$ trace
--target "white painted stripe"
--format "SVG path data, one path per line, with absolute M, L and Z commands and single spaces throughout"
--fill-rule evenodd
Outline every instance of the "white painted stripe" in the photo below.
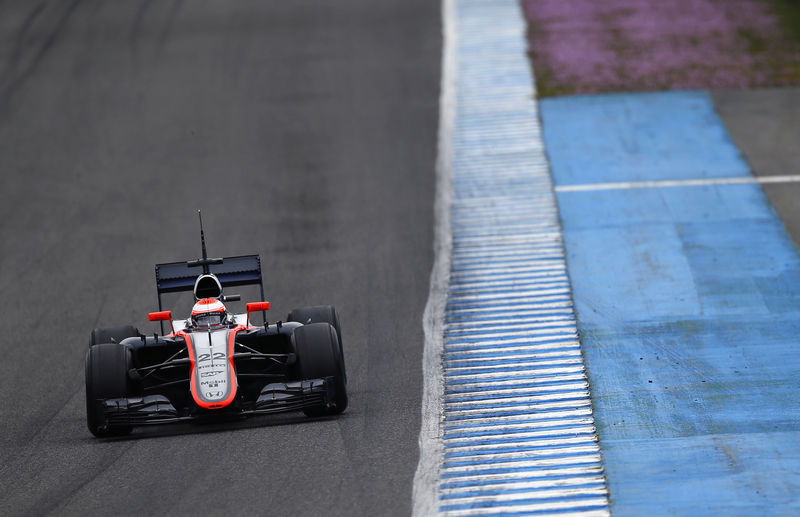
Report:
M 555 303 L 561 301 L 571 301 L 570 293 L 569 289 L 551 289 L 552 292 L 531 292 L 500 295 L 496 297 L 485 297 L 477 295 L 471 299 L 467 297 L 447 303 L 447 316 L 452 316 L 452 313 L 471 308 L 484 308 L 513 307 L 526 306 L 531 303 L 535 303 L 537 307 L 541 307 L 539 303 L 548 302 Z
M 456 294 L 474 292 L 478 293 L 492 290 L 510 292 L 517 289 L 528 289 L 532 287 L 540 287 L 545 288 L 552 287 L 556 287 L 560 285 L 569 285 L 569 277 L 565 274 L 561 272 L 554 273 L 550 272 L 546 272 L 535 276 L 522 276 L 518 275 L 508 276 L 504 278 L 488 278 L 478 281 L 472 278 L 468 278 L 458 282 L 453 282 L 449 292 Z
M 544 450 L 551 451 L 553 446 L 562 445 L 587 444 L 593 442 L 593 436 L 588 437 L 584 436 L 575 436 L 571 437 L 533 437 L 527 440 L 511 441 L 482 440 L 489 443 L 477 443 L 474 441 L 462 441 L 451 443 L 445 443 L 446 451 L 446 455 L 455 452 L 466 454 L 472 452 L 540 447 Z M 468 457 L 467 455 L 463 455 L 458 457 Z M 515 436 L 512 440 L 516 440 Z
M 568 300 L 558 301 L 553 301 L 549 298 L 557 299 L 561 297 L 551 297 L 542 299 L 539 303 L 524 303 L 509 305 L 490 305 L 479 307 L 460 308 L 456 310 L 447 309 L 448 312 L 455 312 L 463 314 L 468 313 L 477 313 L 481 312 L 498 313 L 504 313 L 507 315 L 515 315 L 517 311 L 550 309 L 557 308 L 572 308 L 572 302 Z
M 462 421 L 447 423 L 445 435 L 445 439 L 455 439 L 454 437 L 463 433 L 502 432 L 512 433 L 522 429 L 548 429 L 560 426 L 566 426 L 578 423 L 593 424 L 590 409 L 583 408 L 557 412 L 551 412 L 538 419 L 533 419 L 523 416 L 498 418 L 491 422 L 478 422 Z
M 490 464 L 484 465 L 451 465 L 443 467 L 443 475 L 447 477 L 460 473 L 471 473 L 484 470 L 513 469 L 551 467 L 555 467 L 588 464 L 595 464 L 600 465 L 601 461 L 600 455 L 595 453 L 559 458 L 534 458 L 522 460 L 516 459 L 511 459 Z
M 507 237 L 517 235 L 526 232 L 532 234 L 545 231 L 549 232 L 554 229 L 553 223 L 544 222 L 538 223 L 530 223 L 523 225 L 504 225 L 501 230 L 494 230 L 490 227 L 471 230 L 454 231 L 453 235 L 461 240 L 466 242 L 482 240 L 493 237 Z
M 767 184 L 800 182 L 800 175 L 775 175 L 773 176 L 756 176 L 676 180 L 645 181 L 637 182 L 617 182 L 556 186 L 555 191 L 560 192 L 574 192 L 608 190 L 646 188 L 686 187 L 743 184 Z
M 591 417 L 591 405 L 585 405 L 581 407 L 554 408 L 534 414 L 508 414 L 508 412 L 500 412 L 500 414 L 482 415 L 473 415 L 469 417 L 453 418 L 446 417 L 444 424 L 444 430 L 448 433 L 458 432 L 487 425 L 509 425 L 516 426 L 528 422 L 540 422 L 544 425 L 558 425 L 567 417 Z
M 555 246 L 561 247 L 562 243 L 560 240 L 556 241 L 550 238 L 544 239 L 536 239 L 532 238 L 527 242 L 521 243 L 517 242 L 497 243 L 492 246 L 478 246 L 474 245 L 454 249 L 454 256 L 459 258 L 470 257 L 478 257 L 486 255 L 493 256 L 519 254 L 526 254 L 532 251 L 539 251 L 536 249 L 546 246 L 554 247 Z
M 539 232 L 532 233 L 516 233 L 509 235 L 497 236 L 491 241 L 457 243 L 454 247 L 454 253 L 460 254 L 472 252 L 501 251 L 509 251 L 527 249 L 537 246 L 555 245 L 563 243 L 562 237 L 549 232 Z M 530 215 L 514 214 L 512 219 L 507 216 L 486 218 L 489 216 L 477 218 L 475 220 L 489 220 L 491 226 L 513 221 L 524 221 L 530 218 Z M 470 213 L 475 212 L 470 209 Z M 476 228 L 472 224 L 472 229 Z
M 457 435 L 445 436 L 445 444 L 449 447 L 451 443 L 459 443 L 471 441 L 484 441 L 493 437 L 506 438 L 539 437 L 594 433 L 596 429 L 594 425 L 585 422 L 582 424 L 567 426 L 549 427 L 544 429 L 532 430 L 537 428 L 506 428 L 501 430 L 493 429 L 481 432 L 476 432 L 467 436 Z
M 482 350 L 471 355 L 461 354 L 457 355 L 445 354 L 446 367 L 462 366 L 495 363 L 504 364 L 519 360 L 549 359 L 551 360 L 581 358 L 580 349 L 572 349 L 545 352 L 537 351 L 515 350 L 511 351 L 499 349 Z
M 561 322 L 572 322 L 574 325 L 574 317 L 571 312 L 559 315 L 545 316 L 540 315 L 545 311 L 534 310 L 526 313 L 518 312 L 514 318 L 507 316 L 502 318 L 490 319 L 480 319 L 480 326 L 476 326 L 477 322 L 473 320 L 469 320 L 460 322 L 448 322 L 445 326 L 446 331 L 459 331 L 465 327 L 478 329 L 483 327 L 483 325 L 500 325 L 512 327 L 516 325 L 529 325 L 533 326 L 538 325 L 561 324 Z M 524 319 L 520 322 L 525 316 L 536 316 L 536 319 Z M 466 327 L 470 325 L 474 327 Z
M 483 239 L 475 239 L 473 243 L 469 240 L 460 239 L 458 243 L 453 245 L 453 250 L 474 249 L 476 248 L 481 249 L 494 245 L 526 244 L 554 238 L 553 236 L 555 232 L 550 231 L 525 234 L 516 233 L 511 235 L 496 235 L 488 236 Z
M 447 342 L 452 343 L 459 339 L 472 337 L 477 339 L 476 343 L 483 342 L 481 338 L 502 337 L 514 337 L 511 335 L 534 335 L 539 336 L 549 334 L 553 336 L 553 341 L 562 341 L 570 335 L 578 335 L 577 327 L 568 321 L 560 320 L 551 320 L 532 323 L 527 323 L 532 320 L 523 320 L 519 323 L 500 325 L 487 325 L 486 330 L 482 331 L 482 327 L 473 322 L 467 322 L 472 326 L 463 326 L 452 328 L 447 328 L 448 337 Z
M 552 268 L 535 272 L 522 272 L 508 271 L 501 268 L 501 271 L 493 275 L 480 274 L 478 278 L 469 278 L 469 275 L 462 275 L 454 276 L 451 286 L 452 290 L 468 288 L 472 286 L 480 287 L 504 285 L 516 285 L 520 283 L 527 282 L 531 283 L 553 281 L 568 281 L 569 277 L 563 268 L 556 269 Z
M 576 468 L 546 471 L 544 475 L 534 477 L 530 472 L 510 476 L 506 474 L 488 476 L 486 480 L 482 479 L 480 484 L 476 482 L 470 483 L 468 479 L 460 478 L 458 482 L 442 487 L 442 494 L 457 496 L 480 490 L 518 489 L 523 488 L 572 486 L 584 484 L 592 484 L 604 482 L 603 472 L 601 468 L 597 467 L 590 469 L 585 468 Z
M 513 505 L 504 505 L 498 504 L 482 508 L 469 508 L 461 510 L 442 510 L 441 515 L 448 517 L 458 517 L 472 515 L 502 514 L 504 513 L 521 515 L 532 512 L 537 512 L 536 515 L 540 517 L 546 515 L 548 515 L 541 512 L 589 507 L 594 506 L 608 506 L 605 497 L 598 497 L 594 498 L 579 499 L 575 501 L 553 502 L 537 504 Z M 610 510 L 598 510 L 595 512 L 582 512 L 575 514 L 584 517 L 606 516 L 610 515 Z M 559 511 L 558 517 L 569 515 Z
M 521 386 L 517 385 L 511 386 L 503 386 L 492 389 L 486 389 L 482 387 L 464 390 L 446 390 L 445 399 L 450 401 L 454 401 L 462 397 L 471 397 L 492 396 L 499 397 L 516 393 L 529 393 L 533 394 L 550 391 L 571 389 L 588 388 L 588 384 L 585 379 L 580 379 L 576 380 L 572 379 L 554 384 L 552 383 L 541 386 Z
M 477 261 L 488 261 L 497 258 L 521 258 L 526 260 L 539 255 L 557 254 L 561 252 L 561 247 L 543 247 L 539 246 L 528 249 L 500 250 L 487 251 L 480 253 L 473 250 L 468 252 L 454 253 L 453 261 L 453 265 L 457 267 L 462 263 Z
M 527 275 L 523 276 L 517 275 L 507 275 L 502 279 L 492 278 L 480 281 L 458 282 L 452 282 L 451 291 L 458 291 L 468 289 L 478 289 L 504 287 L 517 287 L 537 284 L 541 281 L 550 282 L 568 282 L 568 276 L 563 273 L 557 273 L 553 274 L 548 272 L 535 275 Z
M 604 494 L 604 487 L 595 487 L 577 488 L 558 486 L 553 487 L 546 487 L 540 490 L 525 492 L 515 492 L 503 494 L 500 498 L 494 494 L 490 495 L 466 497 L 452 500 L 446 499 L 442 501 L 445 504 L 461 504 L 468 503 L 473 504 L 490 501 L 492 502 L 501 501 L 506 502 L 531 499 L 539 499 L 565 497 L 572 495 L 581 495 L 600 496 Z M 584 506 L 577 503 L 573 506 Z
M 477 354 L 503 351 L 510 352 L 517 347 L 522 350 L 537 350 L 536 346 L 545 345 L 542 350 L 561 348 L 557 345 L 567 347 L 578 342 L 578 333 L 573 329 L 565 329 L 561 332 L 555 332 L 551 329 L 539 329 L 539 331 L 524 331 L 511 333 L 471 334 L 462 333 L 455 336 L 446 338 L 445 347 L 445 352 L 448 357 L 452 354 L 457 353 L 462 354 L 472 352 Z
M 588 389 L 588 383 L 584 381 L 576 383 L 566 383 L 562 385 L 536 387 L 530 388 L 519 388 L 479 391 L 473 392 L 470 394 L 459 393 L 446 395 L 446 400 L 451 400 L 452 398 L 469 397 L 474 397 L 474 400 L 480 400 L 484 397 L 499 397 L 510 396 L 513 394 L 523 394 L 521 393 L 532 394 L 554 390 L 577 390 L 581 389 L 585 391 Z
M 536 375 L 568 374 L 572 374 L 584 371 L 584 366 L 581 364 L 572 366 L 554 368 L 532 369 L 516 372 L 518 375 L 512 375 L 508 372 L 501 371 L 499 372 L 471 373 L 467 376 L 469 380 L 487 380 L 496 379 L 501 380 L 524 379 L 529 376 Z M 448 382 L 463 376 L 445 374 L 445 381 Z
M 456 501 L 461 497 L 468 497 L 479 490 L 482 492 L 488 491 L 511 490 L 518 491 L 528 489 L 562 488 L 582 485 L 601 484 L 605 482 L 603 475 L 594 475 L 592 476 L 578 476 L 562 479 L 553 479 L 517 481 L 508 481 L 500 483 L 486 483 L 477 488 L 473 486 L 446 489 L 442 489 L 442 494 L 447 497 L 447 501 Z
M 582 384 L 588 381 L 582 373 L 569 375 L 559 375 L 555 379 L 544 382 L 537 379 L 525 379 L 521 381 L 517 381 L 507 384 L 502 384 L 507 381 L 486 381 L 478 383 L 470 383 L 471 379 L 467 378 L 465 383 L 448 383 L 445 395 L 448 399 L 456 397 L 468 396 L 472 394 L 476 395 L 484 393 L 511 393 L 516 391 L 523 392 L 531 392 L 553 390 L 573 384 Z M 448 379 L 452 381 L 455 379 Z
M 574 321 L 574 317 L 571 308 L 567 307 L 561 308 L 552 308 L 517 311 L 513 314 L 500 313 L 494 314 L 477 314 L 465 315 L 461 318 L 457 319 L 460 314 L 454 313 L 450 315 L 451 321 L 447 322 L 445 329 L 460 329 L 469 326 L 485 324 L 490 325 L 505 324 L 526 324 L 530 322 L 539 322 L 545 324 L 551 323 L 558 326 L 568 319 Z
M 492 197 L 484 196 L 472 198 L 461 198 L 454 201 L 452 207 L 455 214 L 462 210 L 466 212 L 465 217 L 460 217 L 454 223 L 454 228 L 465 228 L 469 229 L 488 228 L 492 225 L 482 224 L 475 224 L 465 225 L 464 223 L 471 219 L 483 221 L 485 217 L 478 217 L 487 213 L 491 219 L 518 214 L 525 214 L 525 224 L 530 224 L 531 216 L 541 216 L 543 211 L 548 211 L 555 216 L 556 208 L 553 200 L 543 196 L 538 197 L 529 193 L 525 196 L 521 196 L 517 193 L 506 195 L 497 195 Z M 500 213 L 496 208 L 487 204 L 487 200 L 497 203 L 502 203 L 504 209 Z
M 571 435 L 549 431 L 545 434 L 529 433 L 521 433 L 507 437 L 503 436 L 479 436 L 445 442 L 446 452 L 460 452 L 472 450 L 482 450 L 516 447 L 543 447 L 555 444 L 572 444 L 591 443 L 596 429 L 592 426 L 588 426 L 579 432 L 573 432 Z
M 554 237 L 552 232 L 558 228 L 545 220 L 557 215 L 556 207 L 542 208 L 527 214 L 521 211 L 512 209 L 502 215 L 491 215 L 491 212 L 482 212 L 475 207 L 465 208 L 454 212 L 452 216 L 461 218 L 460 224 L 454 226 L 453 231 L 454 236 L 466 240 L 455 243 L 454 251 L 458 252 L 473 249 L 487 249 L 487 242 L 468 239 L 476 234 L 484 234 L 496 244 L 500 245 L 500 249 L 506 246 L 519 246 L 539 243 L 553 245 L 561 242 L 561 237 Z M 496 204 L 503 204 L 502 200 L 496 200 Z M 537 218 L 537 222 L 531 223 L 532 218 Z M 462 211 L 466 217 L 460 217 Z M 503 228 L 499 232 L 496 228 Z M 483 188 L 492 188 L 490 185 Z
M 510 268 L 499 268 L 487 267 L 480 269 L 454 271 L 452 275 L 452 289 L 457 290 L 474 284 L 479 285 L 488 285 L 492 283 L 509 283 L 547 281 L 552 278 L 558 279 L 564 277 L 569 278 L 564 270 L 563 264 L 555 267 L 548 266 L 534 269 L 521 263 Z M 524 269 L 518 267 L 523 265 Z
M 484 229 L 473 229 L 469 231 L 456 229 L 453 233 L 454 238 L 460 243 L 471 245 L 478 243 L 487 244 L 487 239 L 494 237 L 495 241 L 501 243 L 508 243 L 508 238 L 516 238 L 529 237 L 543 231 L 550 231 L 553 229 L 551 225 L 541 226 L 534 228 L 530 226 L 520 227 L 518 226 L 512 227 L 506 223 L 499 222 L 493 226 L 502 226 L 504 231 L 492 231 L 491 227 Z M 545 256 L 539 257 L 538 261 L 543 262 L 547 260 L 556 260 L 559 254 L 553 251 L 553 256 L 549 257 Z M 470 264 L 458 264 L 462 267 Z M 513 264 L 513 261 L 508 262 Z
M 532 253 L 525 256 L 514 257 L 478 258 L 470 260 L 462 259 L 454 260 L 460 268 L 476 265 L 483 267 L 490 266 L 501 267 L 512 266 L 516 264 L 526 264 L 540 260 L 550 260 L 555 258 L 559 258 L 559 252 L 544 250 L 540 253 Z
M 477 332 L 488 334 L 494 331 L 517 329 L 523 331 L 528 329 L 533 330 L 544 330 L 549 328 L 554 330 L 561 329 L 569 329 L 573 331 L 577 330 L 573 318 L 569 317 L 560 317 L 547 319 L 543 321 L 539 318 L 534 321 L 528 320 L 521 322 L 510 322 L 500 325 L 494 325 L 484 322 L 480 325 L 475 325 L 473 322 L 471 327 L 453 328 L 449 325 L 445 327 L 448 335 Z
M 490 417 L 494 415 L 501 416 L 507 415 L 511 413 L 518 414 L 524 412 L 536 412 L 542 416 L 549 410 L 559 410 L 584 406 L 589 406 L 591 402 L 587 397 L 581 400 L 575 400 L 551 402 L 541 402 L 526 404 L 519 404 L 514 406 L 508 407 L 470 408 L 465 408 L 454 410 L 448 410 L 446 414 L 446 418 L 453 417 L 468 417 L 477 418 L 486 416 Z
M 528 375 L 513 377 L 504 376 L 498 379 L 484 379 L 474 382 L 460 382 L 456 384 L 448 381 L 447 389 L 467 389 L 489 387 L 495 388 L 501 386 L 518 386 L 524 384 L 545 383 L 554 382 L 564 379 L 585 379 L 586 377 L 581 367 L 576 374 L 568 375 L 563 374 L 556 376 L 550 376 L 540 375 L 532 376 Z
M 483 407 L 489 406 L 491 410 L 508 407 L 513 408 L 519 407 L 520 403 L 534 403 L 552 401 L 560 401 L 566 399 L 576 399 L 588 397 L 588 392 L 584 389 L 570 391 L 561 393 L 554 393 L 511 396 L 487 400 L 481 399 L 458 401 L 445 401 L 444 407 L 448 414 L 453 410 L 466 410 L 479 409 Z
M 476 336 L 472 339 L 468 339 L 462 335 L 455 339 L 447 339 L 446 345 L 445 349 L 463 345 L 473 344 L 487 347 L 490 345 L 508 345 L 518 343 L 532 344 L 539 343 L 545 343 L 562 342 L 566 339 L 577 337 L 573 334 L 565 333 L 564 334 L 533 335 L 520 338 L 512 338 L 499 340 L 497 339 L 485 339 L 480 336 Z
M 525 460 L 543 457 L 548 458 L 559 456 L 563 457 L 580 456 L 589 453 L 595 453 L 599 451 L 599 446 L 595 443 L 583 445 L 572 445 L 564 447 L 542 448 L 534 448 L 531 450 L 525 450 L 517 451 L 512 448 L 507 452 L 497 452 L 475 451 L 472 455 L 452 457 L 445 460 L 445 469 L 450 465 L 457 466 L 462 465 L 475 464 L 479 461 L 487 465 L 497 462 L 504 462 L 519 459 Z
M 498 267 L 495 265 L 482 265 L 484 266 L 475 265 L 467 267 L 462 267 L 457 271 L 453 272 L 454 278 L 462 278 L 470 276 L 482 276 L 490 275 L 494 273 L 511 274 L 516 274 L 520 272 L 551 270 L 566 270 L 566 261 L 562 259 L 556 260 L 547 260 L 537 261 L 536 263 L 528 264 L 521 263 L 512 265 L 507 267 Z
M 568 355 L 580 355 L 571 353 L 580 349 L 580 343 L 575 339 L 567 341 L 562 341 L 534 344 L 522 344 L 481 346 L 477 346 L 473 344 L 467 344 L 463 346 L 450 346 L 444 354 L 444 358 L 446 362 L 470 360 L 490 360 L 509 359 L 511 355 L 518 354 L 530 356 L 535 353 L 568 353 Z
M 476 354 L 495 354 L 485 356 L 486 359 L 493 357 L 503 358 L 505 354 L 510 354 L 518 352 L 526 352 L 548 350 L 572 349 L 579 348 L 581 344 L 576 340 L 539 344 L 529 344 L 505 346 L 500 345 L 484 346 L 449 347 L 443 356 L 447 360 L 456 360 L 460 358 L 468 358 Z
M 507 293 L 485 293 L 475 294 L 471 293 L 450 295 L 451 302 L 447 305 L 456 305 L 471 301 L 493 300 L 504 299 L 508 300 L 521 298 L 528 299 L 540 299 L 546 296 L 570 294 L 570 290 L 567 284 L 561 284 L 565 286 L 561 288 L 541 289 L 542 290 L 535 289 L 522 291 L 522 290 L 515 291 L 512 296 Z
M 501 298 L 504 296 L 517 296 L 527 292 L 540 293 L 546 290 L 560 290 L 563 292 L 570 292 L 569 287 L 569 283 L 564 279 L 559 280 L 547 279 L 530 282 L 519 282 L 502 288 L 494 287 L 481 287 L 469 289 L 458 287 L 451 288 L 450 293 L 451 299 L 463 300 L 474 296 L 483 299 Z
M 483 473 L 476 475 L 464 474 L 448 478 L 443 484 L 443 490 L 447 490 L 451 487 L 470 486 L 480 486 L 482 482 L 497 484 L 513 482 L 524 479 L 526 480 L 541 479 L 546 482 L 551 477 L 574 476 L 578 479 L 600 475 L 604 472 L 600 464 L 589 467 L 578 467 L 571 465 L 548 468 L 535 467 L 529 468 L 522 467 L 518 470 L 512 472 L 490 473 Z
M 479 375 L 485 373 L 503 372 L 507 375 L 509 371 L 521 372 L 526 371 L 538 371 L 558 366 L 578 365 L 582 367 L 583 363 L 580 357 L 571 357 L 569 358 L 561 358 L 549 360 L 535 360 L 519 361 L 512 365 L 504 364 L 486 364 L 462 365 L 462 363 L 452 363 L 446 366 L 446 376 L 473 375 Z M 516 367 L 515 371 L 509 368 Z
M 577 336 L 577 327 L 573 326 L 565 326 L 561 328 L 553 328 L 551 325 L 544 328 L 529 327 L 522 330 L 503 332 L 494 331 L 486 332 L 476 332 L 468 333 L 459 331 L 454 338 L 461 338 L 471 337 L 474 339 L 469 342 L 483 342 L 484 339 L 504 337 L 525 336 L 541 336 L 546 335 L 554 338 L 558 338 L 571 335 L 572 336 Z M 449 343 L 457 342 L 451 338 L 446 341 Z
M 571 360 L 577 357 L 578 361 L 582 360 L 580 350 L 537 353 L 520 354 L 496 353 L 488 355 L 482 353 L 476 357 L 462 357 L 464 356 L 453 357 L 447 356 L 445 361 L 447 368 L 464 367 L 471 364 L 479 365 L 500 362 L 509 363 L 507 362 L 529 359 L 550 359 L 554 361 L 558 359 Z M 524 361 L 520 361 L 516 364 L 524 365 Z
M 451 360 L 463 357 L 480 356 L 477 354 L 501 353 L 512 353 L 520 351 L 555 351 L 561 349 L 567 349 L 579 347 L 578 335 L 558 334 L 539 337 L 531 337 L 527 339 L 508 338 L 494 342 L 477 339 L 476 341 L 464 340 L 462 335 L 458 341 L 452 338 L 445 344 L 445 358 Z

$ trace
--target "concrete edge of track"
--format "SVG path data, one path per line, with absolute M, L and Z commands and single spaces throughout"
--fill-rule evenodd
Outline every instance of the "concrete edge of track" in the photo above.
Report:
M 456 51 L 455 43 L 457 31 L 454 0 L 442 0 L 442 67 L 437 161 L 436 166 L 436 188 L 434 212 L 434 261 L 430 279 L 429 295 L 423 315 L 424 345 L 422 361 L 423 376 L 422 397 L 422 415 L 419 439 L 419 462 L 414 477 L 412 499 L 412 515 L 422 517 L 435 514 L 437 510 L 437 489 L 444 448 L 441 437 L 443 379 L 441 361 L 443 342 L 443 315 L 445 310 L 452 250 L 452 238 L 450 218 L 450 208 L 452 196 L 452 136 L 455 113 Z

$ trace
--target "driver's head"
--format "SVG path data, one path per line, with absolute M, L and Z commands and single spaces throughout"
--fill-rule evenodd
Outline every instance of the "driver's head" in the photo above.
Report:
M 218 326 L 223 324 L 227 317 L 226 307 L 222 302 L 215 298 L 205 298 L 198 301 L 193 307 L 191 316 L 192 322 L 195 326 L 204 327 Z

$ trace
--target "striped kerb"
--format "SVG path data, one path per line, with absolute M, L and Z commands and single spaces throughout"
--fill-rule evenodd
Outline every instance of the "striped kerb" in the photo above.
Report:
M 608 497 L 576 325 L 558 215 L 542 140 L 532 78 L 526 55 L 523 20 L 517 1 L 456 0 L 457 79 L 452 164 L 452 260 L 444 330 L 444 455 L 439 488 L 439 512 L 444 515 L 504 515 L 508 514 L 609 515 Z

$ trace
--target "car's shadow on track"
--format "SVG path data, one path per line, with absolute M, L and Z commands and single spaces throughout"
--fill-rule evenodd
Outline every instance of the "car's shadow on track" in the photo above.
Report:
M 309 417 L 300 413 L 296 414 L 286 414 L 266 415 L 249 417 L 245 419 L 239 418 L 206 422 L 196 422 L 136 427 L 130 435 L 117 437 L 95 438 L 90 440 L 104 442 L 120 442 L 188 435 L 225 432 L 231 432 L 262 428 L 280 427 L 290 425 L 307 424 L 341 419 L 346 417 L 346 415 L 319 417 Z

